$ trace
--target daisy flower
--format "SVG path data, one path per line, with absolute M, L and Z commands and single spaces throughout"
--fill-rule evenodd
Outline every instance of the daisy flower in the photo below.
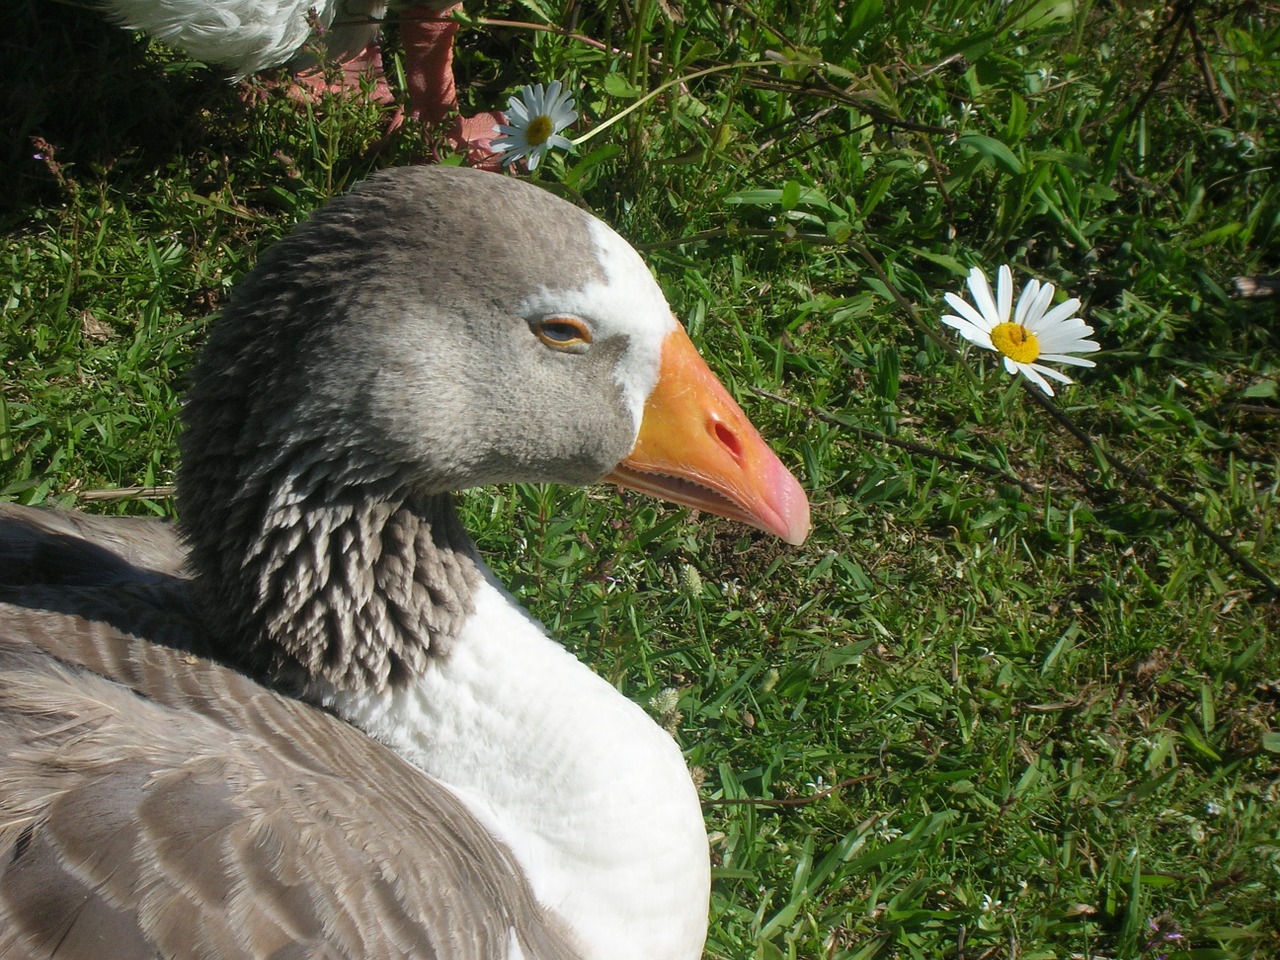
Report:
M 492 142 L 493 148 L 502 155 L 503 162 L 510 164 L 524 157 L 530 172 L 535 169 L 544 154 L 554 147 L 568 149 L 573 143 L 558 133 L 578 118 L 573 99 L 558 81 L 552 81 L 545 89 L 541 83 L 522 87 L 519 94 L 509 99 L 508 115 L 511 123 L 495 125 L 494 130 L 501 135 Z
M 956 294 L 945 293 L 946 302 L 960 315 L 944 315 L 941 319 L 972 343 L 1001 355 L 1006 370 L 1011 374 L 1021 373 L 1048 395 L 1053 396 L 1054 392 L 1046 377 L 1064 383 L 1072 383 L 1071 378 L 1040 361 L 1087 367 L 1096 366 L 1092 361 L 1071 355 L 1099 351 L 1099 343 L 1085 338 L 1094 330 L 1076 315 L 1081 303 L 1074 297 L 1050 309 L 1055 289 L 1054 285 L 1033 279 L 1028 282 L 1011 316 L 1013 285 L 1010 267 L 1002 264 L 998 272 L 997 291 L 994 297 L 985 274 L 976 266 L 969 274 L 967 283 L 977 308 Z

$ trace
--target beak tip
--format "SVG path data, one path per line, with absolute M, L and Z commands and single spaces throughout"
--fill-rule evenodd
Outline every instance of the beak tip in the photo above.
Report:
M 804 543 L 811 529 L 810 505 L 806 494 L 800 483 L 773 453 L 769 451 L 772 469 L 764 471 L 761 476 L 767 478 L 757 504 L 767 509 L 758 509 L 759 525 L 795 547 Z
M 810 505 L 802 487 L 789 472 L 786 477 L 790 482 L 780 489 L 779 517 L 781 524 L 777 532 L 784 541 L 794 546 L 803 545 L 811 529 Z
M 810 528 L 806 517 L 803 526 L 796 526 L 791 528 L 786 532 L 782 534 L 782 539 L 787 543 L 793 546 L 801 546 L 807 538 Z

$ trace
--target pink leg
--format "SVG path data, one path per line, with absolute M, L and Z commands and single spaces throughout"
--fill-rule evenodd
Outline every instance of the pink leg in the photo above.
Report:
M 406 53 L 406 74 L 410 116 L 427 125 L 438 125 L 458 112 L 458 99 L 452 65 L 454 40 L 460 25 L 449 17 L 462 3 L 456 3 L 442 10 L 424 4 L 404 11 L 401 16 L 400 32 Z M 471 117 L 455 118 L 446 129 L 446 137 L 456 149 L 466 150 L 468 161 L 473 165 L 497 169 L 497 158 L 491 148 L 495 124 L 507 120 L 500 111 L 486 111 Z

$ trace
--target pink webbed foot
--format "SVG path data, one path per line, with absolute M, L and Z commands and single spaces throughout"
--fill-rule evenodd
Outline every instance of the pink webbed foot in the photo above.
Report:
M 298 87 L 297 95 L 309 100 L 318 101 L 323 94 L 345 94 L 367 89 L 373 102 L 385 105 L 393 105 L 395 100 L 386 80 L 379 46 L 375 40 L 353 56 L 327 64 L 312 66 L 298 72 L 294 78 Z
M 451 145 L 460 152 L 465 150 L 468 165 L 494 171 L 500 170 L 500 153 L 493 149 L 492 140 L 499 135 L 495 128 L 498 123 L 508 123 L 505 113 L 498 111 L 485 111 L 472 116 L 459 118 L 450 126 L 447 137 Z

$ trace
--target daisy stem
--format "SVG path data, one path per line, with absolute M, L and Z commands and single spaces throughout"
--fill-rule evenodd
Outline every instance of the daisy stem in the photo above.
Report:
M 1020 379 L 1021 386 L 1029 397 L 1074 437 L 1091 453 L 1102 458 L 1127 480 L 1150 493 L 1188 522 L 1209 539 L 1241 569 L 1260 584 L 1274 598 L 1280 599 L 1280 586 L 1250 559 L 1238 551 L 1227 538 L 1213 529 L 1188 505 L 1164 491 L 1139 468 L 1130 466 L 1097 443 L 1088 432 L 1076 425 L 1048 396 L 1027 380 Z
M 717 65 L 674 78 L 660 85 L 602 123 L 571 141 L 575 147 L 583 144 L 638 109 L 646 103 L 672 87 L 706 75 L 735 70 L 744 69 L 761 65 L 756 61 L 741 61 L 733 63 Z

